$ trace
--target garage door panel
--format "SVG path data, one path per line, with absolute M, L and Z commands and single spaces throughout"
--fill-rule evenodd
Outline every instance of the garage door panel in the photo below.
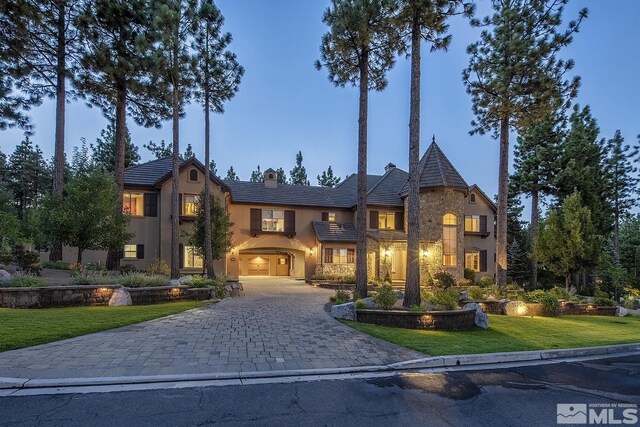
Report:
M 261 257 L 254 257 L 248 259 L 247 267 L 247 271 L 248 275 L 269 275 L 269 259 Z

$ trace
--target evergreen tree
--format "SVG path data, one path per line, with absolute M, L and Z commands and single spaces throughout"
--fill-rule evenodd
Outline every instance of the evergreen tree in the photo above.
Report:
M 279 167 L 276 171 L 276 175 L 277 183 L 280 184 L 288 184 L 287 176 L 283 168 L 281 167 Z
M 608 188 L 608 192 L 611 196 L 611 203 L 613 210 L 614 221 L 613 242 L 613 261 L 616 266 L 620 266 L 620 224 L 621 218 L 627 215 L 630 209 L 637 205 L 637 194 L 639 179 L 638 181 L 637 170 L 633 163 L 638 154 L 638 147 L 632 149 L 629 145 L 625 145 L 621 132 L 617 129 L 613 138 L 608 141 L 607 146 L 608 157 L 605 164 L 606 178 Z
M 329 28 L 329 32 L 323 35 L 321 42 L 321 60 L 316 61 L 316 68 L 327 67 L 330 81 L 336 86 L 343 87 L 348 84 L 359 87 L 359 110 L 356 226 L 357 230 L 356 263 L 356 296 L 363 299 L 367 294 L 367 244 L 366 230 L 367 184 L 367 146 L 368 94 L 369 90 L 383 90 L 387 85 L 386 72 L 394 66 L 395 53 L 400 49 L 400 36 L 392 21 L 392 17 L 396 12 L 396 2 L 391 0 L 334 0 L 332 4 L 324 13 L 323 21 Z
M 197 99 L 203 104 L 205 116 L 205 167 L 209 167 L 210 151 L 210 112 L 219 113 L 225 112 L 223 106 L 225 102 L 235 96 L 244 70 L 238 63 L 234 54 L 226 49 L 231 40 L 230 33 L 221 33 L 224 18 L 212 0 L 202 0 L 198 12 L 198 22 L 192 47 L 196 50 L 195 75 L 197 89 L 195 93 Z M 203 242 L 206 274 L 210 277 L 214 277 L 213 262 L 215 257 L 212 253 L 212 208 L 209 197 L 204 197 L 204 233 L 204 238 Z M 204 194 L 210 194 L 209 179 L 205 179 Z
M 186 147 L 185 151 L 181 157 L 182 160 L 185 160 L 190 159 L 195 157 L 195 152 L 194 154 L 192 146 L 189 142 Z
M 620 264 L 626 271 L 629 279 L 633 286 L 640 289 L 640 214 L 625 216 L 620 223 Z
M 528 265 L 529 261 L 526 254 L 522 249 L 517 240 L 514 240 L 509 243 L 507 255 L 508 257 L 508 264 L 510 265 L 508 277 L 511 282 L 523 285 L 529 282 L 530 269 Z
M 296 165 L 290 172 L 290 184 L 295 185 L 305 185 L 309 187 L 310 183 L 307 177 L 306 168 L 302 166 L 303 156 L 300 150 L 296 155 Z
M 532 126 L 521 133 L 518 137 L 514 152 L 514 164 L 515 172 L 512 179 L 519 193 L 531 196 L 530 233 L 530 241 L 529 254 L 531 262 L 531 275 L 529 281 L 532 287 L 536 287 L 538 282 L 538 265 L 536 257 L 539 226 L 540 199 L 552 193 L 553 181 L 558 172 L 558 161 L 561 151 L 561 143 L 564 136 L 564 115 L 560 112 L 554 112 L 543 121 Z
M 240 180 L 238 176 L 234 170 L 233 166 L 230 166 L 224 179 L 227 180 L 234 181 L 238 181 Z
M 108 124 L 106 129 L 101 130 L 100 136 L 96 140 L 96 145 L 90 145 L 92 161 L 94 165 L 102 170 L 111 174 L 114 172 L 116 146 L 115 131 L 113 122 Z M 126 128 L 125 153 L 125 168 L 135 165 L 139 162 L 141 158 L 138 152 L 138 147 L 132 143 L 130 132 Z
M 50 172 L 42 153 L 39 147 L 32 142 L 27 136 L 16 148 L 9 158 L 8 171 L 9 178 L 8 183 L 9 190 L 13 193 L 14 205 L 16 207 L 18 218 L 24 221 L 28 210 L 37 206 L 38 200 L 50 191 L 51 181 Z
M 470 58 L 469 67 L 463 71 L 463 80 L 472 99 L 474 116 L 472 134 L 491 131 L 500 141 L 496 256 L 498 285 L 502 288 L 506 285 L 507 265 L 507 219 L 509 132 L 513 129 L 521 131 L 542 120 L 552 111 L 567 103 L 577 92 L 579 79 L 565 80 L 565 74 L 573 68 L 573 60 L 566 61 L 557 59 L 558 52 L 572 41 L 572 36 L 578 29 L 580 23 L 587 15 L 587 9 L 580 10 L 578 21 L 572 21 L 564 32 L 559 31 L 564 6 L 569 0 L 493 0 L 494 15 L 485 17 L 482 21 L 473 20 L 472 25 L 488 28 L 482 31 L 480 40 L 467 48 Z
M 591 210 L 583 204 L 579 192 L 574 192 L 573 194 L 565 198 L 561 206 L 553 208 L 548 212 L 547 216 L 541 223 L 538 250 L 538 257 L 545 266 L 555 273 L 565 277 L 565 287 L 568 292 L 570 287 L 572 274 L 582 271 L 586 268 L 593 268 L 598 264 L 602 245 L 601 239 L 591 219 Z
M 250 178 L 250 182 L 264 182 L 264 177 L 259 165 L 258 165 L 256 170 L 252 171 L 251 174 Z
M 218 176 L 217 166 L 215 160 L 212 159 L 209 163 L 209 169 L 212 174 L 216 176 Z
M 407 257 L 404 306 L 409 307 L 420 304 L 420 277 L 419 218 L 420 214 L 419 197 L 420 116 L 421 54 L 421 44 L 424 39 L 431 47 L 431 51 L 446 50 L 451 42 L 451 35 L 447 33 L 449 28 L 448 21 L 451 16 L 464 13 L 468 16 L 472 16 L 474 8 L 473 2 L 466 3 L 461 0 L 400 0 L 400 10 L 396 17 L 397 22 L 404 35 L 404 41 L 407 46 L 402 47 L 403 51 L 410 50 L 411 64 L 409 141 L 409 168 L 407 212 L 408 221 L 407 236 Z
M 335 176 L 331 166 L 329 166 L 327 170 L 322 172 L 322 175 L 317 175 L 318 185 L 324 187 L 335 187 L 341 182 L 341 178 Z
M 94 167 L 92 157 L 86 142 L 86 138 L 81 138 L 81 143 L 80 147 L 77 146 L 73 148 L 72 155 L 72 162 L 70 166 L 71 172 L 73 176 L 78 176 L 87 174 Z
M 171 145 L 168 144 L 167 145 L 163 139 L 160 143 L 156 143 L 150 140 L 148 144 L 143 144 L 143 147 L 150 151 L 156 159 L 162 159 L 160 158 L 170 157 L 172 153 Z
M 100 108 L 107 118 L 114 121 L 116 143 L 114 173 L 117 191 L 122 196 L 124 187 L 124 178 L 127 118 L 128 112 L 138 124 L 146 126 L 159 126 L 161 118 L 166 117 L 166 104 L 157 100 L 161 95 L 157 92 L 162 88 L 152 71 L 154 53 L 153 44 L 156 34 L 153 25 L 157 11 L 148 0 L 89 0 L 85 5 L 78 19 L 79 36 L 82 42 L 81 67 L 77 77 L 77 86 L 88 98 L 90 103 Z M 120 247 L 109 248 L 106 265 L 110 269 L 115 269 L 119 263 Z M 122 197 L 116 208 L 116 215 L 122 215 Z
M 190 101 L 194 84 L 193 66 L 194 60 L 190 51 L 190 38 L 198 24 L 197 7 L 196 0 L 158 0 L 151 3 L 156 14 L 154 19 L 155 29 L 160 36 L 157 45 L 156 68 L 155 70 L 165 92 L 161 99 L 170 100 L 169 109 L 172 122 L 172 165 L 171 230 L 171 277 L 175 279 L 179 277 L 179 167 L 180 163 L 179 148 L 179 122 L 184 113 L 184 105 Z

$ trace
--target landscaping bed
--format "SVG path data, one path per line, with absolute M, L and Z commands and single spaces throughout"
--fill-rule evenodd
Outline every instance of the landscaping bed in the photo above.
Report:
M 598 316 L 616 316 L 616 306 L 597 306 L 593 304 L 583 304 L 570 301 L 560 301 L 559 305 L 556 309 L 547 311 L 541 303 L 525 303 L 526 311 L 518 315 L 537 316 L 579 315 Z M 507 314 L 505 310 L 506 302 L 499 300 L 481 300 L 477 301 L 469 300 L 464 300 L 462 304 L 475 302 L 479 304 L 483 311 L 488 314 L 501 315 Z
M 417 312 L 402 310 L 357 309 L 356 312 L 356 321 L 366 323 L 400 328 L 413 329 L 455 331 L 467 330 L 474 327 L 475 309 Z

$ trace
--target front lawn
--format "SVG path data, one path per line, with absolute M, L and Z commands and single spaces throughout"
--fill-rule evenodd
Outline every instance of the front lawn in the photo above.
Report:
M 573 316 L 552 317 L 516 317 L 496 315 L 489 315 L 489 330 L 477 328 L 468 331 L 456 332 L 413 330 L 380 326 L 369 324 L 345 321 L 343 323 L 360 331 L 390 342 L 431 355 L 448 355 L 535 350 L 599 346 L 640 342 L 640 317 Z
M 4 351 L 46 343 L 141 322 L 182 312 L 187 310 L 204 306 L 207 302 L 189 301 L 176 302 L 152 305 L 145 305 L 114 307 L 103 306 L 97 307 L 80 307 L 37 309 L 14 309 L 0 308 L 0 351 Z

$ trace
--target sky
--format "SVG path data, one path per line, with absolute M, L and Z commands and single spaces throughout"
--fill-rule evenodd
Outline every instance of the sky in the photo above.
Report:
M 337 88 L 329 82 L 326 70 L 315 70 L 314 61 L 319 58 L 320 38 L 328 30 L 321 18 L 330 0 L 218 0 L 218 5 L 226 19 L 224 29 L 233 35 L 232 50 L 246 70 L 238 94 L 225 105 L 226 113 L 212 116 L 212 155 L 222 177 L 231 164 L 242 180 L 247 180 L 258 164 L 262 169 L 283 167 L 287 172 L 293 168 L 297 151 L 301 151 L 311 184 L 316 185 L 316 176 L 331 165 L 337 175 L 343 177 L 357 171 L 358 89 L 353 87 Z M 561 56 L 575 59 L 574 75 L 581 75 L 582 83 L 576 103 L 589 105 L 600 126 L 602 137 L 611 138 L 616 129 L 620 129 L 627 142 L 633 143 L 640 132 L 640 25 L 640 0 L 603 1 L 573 0 L 567 5 L 564 21 L 576 18 L 581 7 L 589 8 L 589 17 Z M 479 31 L 470 27 L 466 19 L 451 19 L 452 42 L 447 52 L 431 52 L 423 44 L 421 100 L 421 155 L 433 137 L 469 184 L 478 184 L 490 197 L 497 193 L 498 142 L 489 135 L 469 135 L 472 118 L 471 101 L 461 80 L 461 72 L 468 64 L 467 46 L 477 40 Z M 372 92 L 369 97 L 368 168 L 370 174 L 383 174 L 385 165 L 391 162 L 404 170 L 408 170 L 409 59 L 400 57 L 388 75 L 389 84 L 385 92 Z M 66 150 L 69 154 L 83 136 L 91 144 L 108 123 L 100 111 L 79 101 L 67 106 Z M 187 115 L 180 123 L 181 152 L 189 142 L 200 159 L 204 157 L 204 118 L 201 106 L 193 104 L 186 108 Z M 53 155 L 54 129 L 54 102 L 47 101 L 30 112 L 36 133 L 32 138 L 49 158 Z M 142 145 L 150 141 L 171 140 L 171 122 L 166 120 L 161 129 L 145 129 L 128 120 L 130 131 L 144 162 L 153 158 Z M 22 131 L 14 129 L 0 133 L 0 149 L 8 155 L 23 138 Z M 488 1 L 480 1 L 476 16 L 481 17 L 490 13 Z

